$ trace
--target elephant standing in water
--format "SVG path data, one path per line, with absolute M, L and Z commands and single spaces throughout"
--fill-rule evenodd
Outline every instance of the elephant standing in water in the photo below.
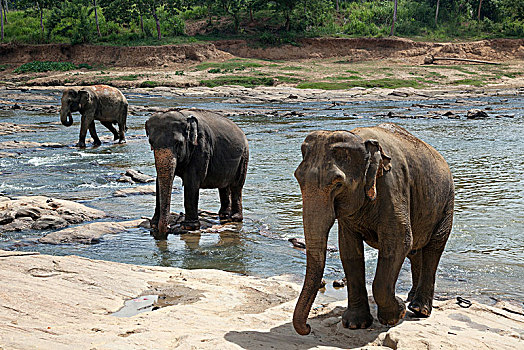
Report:
M 235 123 L 216 113 L 200 110 L 181 110 L 155 114 L 146 122 L 145 127 L 154 156 L 157 174 L 156 191 L 156 204 L 154 216 L 151 220 L 151 225 L 155 239 L 166 239 L 168 232 L 168 218 L 170 211 L 171 194 L 174 176 L 178 176 L 183 180 L 184 194 L 185 220 L 180 224 L 183 230 L 194 230 L 199 228 L 198 211 L 199 188 L 218 188 L 221 206 L 219 212 L 220 220 L 242 221 L 242 190 L 246 177 L 249 153 L 247 139 L 244 133 Z
M 404 302 L 395 295 L 395 286 L 402 264 L 406 257 L 410 258 L 413 284 L 408 296 L 409 308 L 418 316 L 427 317 L 431 314 L 436 270 L 452 227 L 454 200 L 454 186 L 452 176 L 446 161 L 435 149 L 395 124 L 386 123 L 375 127 L 357 128 L 351 131 L 317 131 L 308 135 L 302 145 L 303 160 L 294 173 L 300 185 L 303 201 L 303 220 L 306 243 L 307 267 L 304 284 L 294 312 L 293 325 L 298 334 L 306 335 L 311 331 L 306 321 L 322 279 L 325 263 L 328 234 L 335 220 L 338 220 L 340 256 L 347 280 L 348 296 L 348 307 L 342 317 L 343 327 L 355 329 L 369 327 L 373 321 L 369 306 L 365 280 L 364 241 L 379 251 L 376 272 L 372 287 L 373 295 L 378 307 L 378 319 L 383 324 L 394 325 L 404 317 L 406 310 Z
M 116 88 L 105 85 L 95 85 L 95 86 L 79 88 L 68 88 L 64 90 L 61 100 L 61 108 L 60 115 L 61 121 L 64 126 L 71 126 L 73 123 L 72 112 L 80 112 L 81 116 L 81 123 L 79 139 L 76 147 L 85 147 L 85 140 L 88 129 L 93 138 L 94 146 L 99 146 L 101 142 L 97 135 L 94 121 L 98 120 L 114 134 L 114 140 L 119 140 L 119 143 L 125 143 L 126 122 L 128 109 L 128 103 L 124 95 Z M 119 130 L 116 130 L 113 124 L 118 124 Z

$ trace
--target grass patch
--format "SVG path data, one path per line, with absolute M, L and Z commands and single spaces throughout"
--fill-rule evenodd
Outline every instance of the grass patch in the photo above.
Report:
M 484 81 L 475 79 L 463 79 L 459 80 L 456 80 L 451 82 L 452 85 L 465 85 L 480 86 L 484 86 L 486 83 Z
M 420 81 L 415 80 L 395 79 L 387 78 L 382 79 L 356 81 L 336 82 L 306 82 L 298 84 L 296 88 L 309 89 L 338 90 L 347 89 L 355 87 L 374 88 L 374 87 L 383 88 L 389 88 L 412 87 L 416 88 L 421 87 Z
M 326 79 L 333 80 L 344 80 L 342 81 L 351 80 L 362 80 L 363 78 L 359 76 L 353 75 L 349 76 L 341 76 L 329 77 Z
M 472 75 L 477 73 L 471 71 L 467 69 L 463 66 L 457 65 L 458 66 L 444 65 L 424 65 L 423 67 L 431 68 L 448 69 L 456 70 L 463 73 Z
M 23 64 L 14 70 L 15 73 L 37 72 L 58 71 L 66 71 L 84 68 L 90 69 L 92 68 L 89 64 L 84 64 L 76 65 L 70 62 L 64 62 L 42 61 L 35 61 Z
M 157 87 L 162 85 L 159 82 L 155 81 L 144 81 L 138 86 L 141 88 L 152 88 Z
M 279 70 L 290 71 L 297 71 L 305 69 L 303 68 L 305 67 L 295 66 L 287 66 L 279 68 Z
M 275 80 L 270 77 L 261 77 L 239 76 L 226 76 L 207 80 L 201 80 L 200 84 L 207 87 L 214 87 L 226 85 L 238 85 L 246 87 L 267 86 L 272 86 L 275 84 Z
M 446 76 L 438 72 L 427 72 L 426 76 L 432 78 L 442 79 L 446 78 Z
M 247 68 L 253 68 L 262 67 L 263 65 L 259 63 L 246 60 L 230 60 L 225 62 L 208 62 L 202 63 L 196 66 L 196 70 L 209 70 L 214 69 L 214 70 L 218 69 L 217 73 L 221 71 L 226 71 L 243 70 Z
M 142 78 L 143 74 L 131 74 L 133 75 L 128 75 L 116 77 L 113 79 L 117 80 L 128 81 L 133 81 L 138 80 L 141 76 Z
M 288 83 L 292 83 L 292 84 L 301 82 L 304 80 L 295 77 L 285 76 L 277 76 L 274 78 L 278 80 L 278 82 Z

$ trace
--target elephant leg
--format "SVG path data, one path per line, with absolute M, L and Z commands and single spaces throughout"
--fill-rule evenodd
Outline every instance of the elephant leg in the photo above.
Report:
M 96 130 L 95 123 L 93 120 L 89 126 L 89 130 L 90 134 L 93 139 L 93 145 L 96 146 L 100 146 L 101 144 L 101 142 L 98 136 Z
M 420 249 L 409 254 L 408 257 L 410 261 L 411 266 L 412 280 L 412 287 L 408 295 L 407 301 L 410 302 L 413 300 L 415 294 L 419 284 L 422 265 L 422 250 Z
M 100 123 L 113 133 L 114 138 L 114 142 L 115 141 L 119 139 L 119 133 L 115 128 L 111 122 L 109 122 L 105 121 Z
M 219 191 L 220 200 L 221 206 L 219 212 L 219 218 L 222 220 L 227 220 L 231 218 L 231 191 L 229 187 L 225 187 L 227 188 L 220 188 Z
M 417 288 L 411 301 L 408 306 L 410 310 L 420 317 L 426 317 L 430 316 L 432 309 L 432 304 L 434 293 L 435 277 L 439 261 L 452 228 L 453 202 L 447 207 L 447 212 L 444 218 L 436 228 L 429 242 L 422 250 L 421 267 L 420 276 Z
M 125 135 L 126 127 L 125 118 L 123 121 L 119 122 L 118 123 L 119 130 L 118 131 L 119 139 L 119 143 L 124 143 L 126 142 Z
M 192 179 L 185 179 L 184 184 L 184 196 L 185 218 L 181 224 L 181 228 L 185 230 L 196 230 L 200 228 L 200 223 L 198 217 L 199 186 L 191 175 L 187 177 Z
M 370 312 L 368 297 L 365 281 L 365 269 L 364 250 L 362 238 L 350 231 L 343 221 L 339 219 L 339 241 L 340 255 L 347 281 L 348 301 L 348 307 L 342 317 L 342 323 L 345 328 L 356 329 L 367 328 L 372 324 L 373 318 Z
M 231 212 L 231 217 L 232 221 L 236 222 L 240 222 L 243 221 L 243 217 L 242 196 L 242 186 L 231 186 Z
M 404 229 L 400 228 L 397 232 L 383 234 L 378 236 L 389 237 L 389 239 L 382 239 L 379 245 L 379 253 L 375 277 L 373 283 L 373 295 L 378 307 L 378 318 L 381 323 L 387 325 L 395 325 L 405 316 L 406 310 L 405 304 L 403 300 L 395 296 L 395 289 L 396 283 L 401 267 L 411 248 L 411 231 L 409 227 L 405 227 Z
M 78 143 L 76 145 L 77 147 L 84 148 L 86 147 L 85 140 L 87 133 L 87 131 L 90 126 L 91 122 L 93 122 L 92 120 L 88 120 L 84 115 L 82 115 L 81 120 L 81 124 Z

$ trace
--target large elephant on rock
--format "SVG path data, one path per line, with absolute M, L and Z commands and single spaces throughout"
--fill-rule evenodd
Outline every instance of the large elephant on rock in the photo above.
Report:
M 64 126 L 71 126 L 73 123 L 72 112 L 80 112 L 81 116 L 81 123 L 79 139 L 76 147 L 85 147 L 85 140 L 88 129 L 93 138 L 94 146 L 99 146 L 101 142 L 96 132 L 94 120 L 98 120 L 114 134 L 114 140 L 119 140 L 119 143 L 125 143 L 125 132 L 127 128 L 126 123 L 128 108 L 128 103 L 124 95 L 116 88 L 105 85 L 96 85 L 88 87 L 81 87 L 68 88 L 64 90 L 61 100 L 61 108 L 60 115 L 61 121 Z M 113 124 L 118 124 L 118 132 L 113 125 Z
M 364 249 L 363 241 L 379 251 L 376 272 L 372 287 L 373 295 L 378 307 L 378 319 L 383 324 L 394 325 L 404 317 L 406 310 L 404 302 L 395 295 L 395 285 L 402 265 L 406 257 L 410 258 L 413 285 L 408 297 L 409 307 L 417 316 L 428 317 L 432 310 L 436 269 L 452 227 L 454 200 L 454 186 L 452 176 L 446 161 L 435 149 L 395 124 L 386 123 L 373 127 L 357 128 L 350 131 L 317 131 L 308 135 L 302 145 L 303 160 L 294 173 L 300 185 L 303 201 L 303 221 L 306 244 L 307 264 L 305 280 L 294 312 L 293 323 L 295 330 L 304 336 L 310 332 L 310 326 L 306 323 L 308 315 L 320 285 L 325 265 L 328 232 L 337 219 L 340 255 L 347 280 L 348 306 L 342 317 L 343 326 L 352 329 L 367 328 L 374 322 L 369 308 L 365 277 Z
M 184 194 L 185 220 L 181 224 L 182 230 L 195 230 L 199 228 L 198 211 L 199 188 L 218 188 L 221 206 L 219 212 L 220 220 L 242 221 L 242 190 L 246 177 L 249 153 L 247 138 L 241 129 L 230 120 L 214 112 L 188 109 L 155 114 L 147 120 L 145 127 L 154 156 L 157 175 L 155 213 L 150 222 L 156 239 L 166 239 L 168 232 L 168 219 L 170 211 L 171 194 L 174 176 L 178 176 L 183 180 Z

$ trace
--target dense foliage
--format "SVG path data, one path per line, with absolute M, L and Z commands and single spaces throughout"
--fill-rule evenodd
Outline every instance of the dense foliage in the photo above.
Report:
M 201 39 L 236 36 L 251 36 L 264 45 L 292 44 L 295 36 L 384 36 L 389 35 L 392 28 L 394 0 L 229 0 L 0 0 L 2 41 L 11 42 L 42 43 L 57 42 L 80 43 L 105 43 L 121 45 L 155 44 L 185 42 L 195 40 L 196 35 L 188 36 L 186 25 L 198 26 Z M 394 35 L 429 39 L 509 37 L 524 37 L 524 0 L 397 0 L 398 6 Z

